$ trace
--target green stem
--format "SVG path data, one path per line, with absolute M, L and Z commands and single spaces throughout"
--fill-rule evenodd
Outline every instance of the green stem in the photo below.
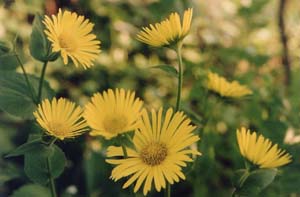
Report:
M 23 74 L 24 77 L 30 92 L 32 101 L 35 103 L 36 103 L 36 99 L 33 88 L 30 82 L 26 71 L 22 62 L 19 57 L 19 56 L 16 52 L 15 50 L 14 53 L 16 57 L 18 62 L 21 67 Z
M 181 98 L 182 87 L 183 81 L 183 68 L 182 68 L 183 66 L 181 52 L 182 44 L 180 43 L 178 43 L 176 52 L 177 52 L 178 59 L 179 63 L 178 70 L 178 80 L 177 95 L 176 106 L 175 110 L 178 111 L 180 110 Z
M 49 61 L 45 61 L 43 65 L 43 66 L 39 82 L 39 87 L 37 101 L 39 104 L 41 101 L 41 99 L 43 87 L 44 78 L 48 62 Z
M 53 197 L 57 197 L 56 191 L 55 184 L 51 171 L 51 165 L 50 160 L 48 155 L 47 160 L 47 167 L 49 179 L 50 188 L 52 196 Z M 57 139 L 58 138 L 52 138 L 49 143 L 48 147 L 50 147 L 54 144 Z
M 54 144 L 57 139 L 56 137 L 55 137 L 51 139 L 48 146 L 50 147 Z
M 123 144 L 121 146 L 123 151 L 124 157 L 125 158 L 129 157 L 128 156 L 126 148 Z
M 183 82 L 183 65 L 181 53 L 182 44 L 180 41 L 177 45 L 177 49 L 176 50 L 179 63 L 178 70 L 178 81 L 177 92 L 176 105 L 175 110 L 176 112 L 180 110 L 181 99 L 181 95 Z M 165 191 L 165 195 L 166 197 L 170 197 L 171 195 L 171 187 L 170 183 L 167 183 L 167 186 Z
M 118 138 L 118 142 L 119 144 L 122 148 L 123 154 L 125 159 L 126 157 L 127 159 L 128 155 L 127 152 L 126 147 L 123 142 L 124 138 L 123 140 L 122 135 L 119 135 Z
M 249 170 L 245 171 L 245 172 L 242 176 L 239 181 L 239 185 L 241 188 L 248 177 L 250 173 L 247 171 Z
M 168 182 L 167 185 L 167 186 L 165 194 L 166 197 L 171 197 L 171 186 Z
M 51 191 L 52 197 L 57 197 L 55 186 L 54 180 L 52 176 L 51 170 L 51 166 L 50 161 L 48 156 L 47 159 L 47 166 L 49 178 L 50 185 L 50 189 Z

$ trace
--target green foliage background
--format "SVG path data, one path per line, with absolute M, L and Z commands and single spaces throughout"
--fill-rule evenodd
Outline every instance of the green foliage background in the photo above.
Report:
M 160 21 L 174 11 L 182 12 L 185 8 L 194 7 L 194 14 L 191 32 L 184 42 L 183 59 L 185 66 L 183 97 L 183 108 L 193 120 L 201 139 L 199 148 L 203 155 L 185 169 L 187 180 L 174 185 L 172 192 L 176 196 L 230 196 L 233 190 L 234 171 L 243 167 L 243 162 L 236 143 L 235 130 L 241 126 L 246 126 L 266 136 L 293 155 L 293 162 L 287 166 L 280 168 L 274 182 L 262 192 L 259 196 L 289 196 L 300 193 L 299 135 L 300 131 L 300 90 L 299 66 L 300 46 L 300 18 L 298 0 L 287 1 L 285 16 L 291 64 L 291 85 L 284 86 L 284 72 L 281 60 L 282 49 L 277 22 L 278 0 L 193 0 L 189 1 L 161 0 L 97 0 L 47 1 L 19 0 L 9 5 L 8 0 L 0 3 L 0 40 L 13 43 L 16 37 L 16 48 L 25 64 L 25 68 L 32 76 L 33 84 L 42 69 L 41 63 L 31 57 L 29 51 L 29 43 L 34 15 L 40 13 L 51 12 L 53 5 L 76 12 L 85 16 L 95 23 L 94 32 L 101 41 L 101 53 L 94 67 L 88 70 L 78 69 L 71 65 L 64 66 L 61 60 L 49 63 L 46 75 L 46 86 L 50 86 L 58 97 L 66 97 L 82 105 L 88 102 L 93 93 L 111 88 L 123 88 L 135 90 L 138 96 L 143 98 L 148 109 L 174 105 L 176 94 L 176 79 L 166 72 L 151 67 L 165 64 L 177 66 L 176 54 L 168 48 L 153 48 L 135 40 L 135 35 L 141 26 Z M 34 196 L 30 192 L 34 191 L 37 196 L 50 196 L 43 186 L 29 185 L 29 180 L 23 171 L 23 157 L 4 159 L 5 155 L 27 140 L 27 136 L 39 131 L 30 114 L 33 107 L 23 100 L 28 96 L 19 75 L 11 76 L 6 74 L 7 70 L 21 70 L 15 61 L 7 65 L 7 61 L 0 61 L 0 74 L 0 196 L 12 195 L 17 196 Z M 132 189 L 122 190 L 122 181 L 115 183 L 109 179 L 111 166 L 105 163 L 105 142 L 101 139 L 92 138 L 87 134 L 75 139 L 56 143 L 66 153 L 67 165 L 64 172 L 56 181 L 57 190 L 63 196 L 133 196 Z M 254 92 L 253 96 L 237 101 L 223 99 L 209 93 L 202 87 L 203 71 L 208 68 L 222 74 L 231 80 L 235 79 L 249 86 Z M 6 97 L 11 78 L 19 84 L 18 88 L 25 92 L 16 101 Z M 5 112 L 13 109 L 12 114 L 29 118 L 25 121 Z M 149 196 L 161 196 L 164 194 L 152 192 Z

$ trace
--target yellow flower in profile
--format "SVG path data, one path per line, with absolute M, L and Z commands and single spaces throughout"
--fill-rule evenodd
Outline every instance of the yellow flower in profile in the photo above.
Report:
M 183 20 L 183 24 L 181 25 L 180 17 L 178 13 L 171 13 L 171 14 L 168 19 L 166 19 L 161 22 L 154 25 L 150 24 L 150 26 L 148 27 L 143 27 L 141 31 L 137 34 L 137 39 L 140 41 L 150 45 L 156 47 L 171 45 L 178 42 L 184 38 L 188 33 L 190 29 L 193 11 L 191 7 L 184 12 Z
M 57 16 L 52 15 L 52 19 L 46 15 L 43 23 L 45 24 L 46 30 L 44 31 L 47 37 L 52 44 L 52 52 L 60 52 L 63 59 L 64 64 L 68 64 L 68 58 L 70 58 L 74 63 L 77 68 L 80 64 L 84 69 L 88 68 L 92 66 L 94 61 L 100 52 L 100 41 L 96 39 L 95 35 L 91 33 L 94 24 L 90 23 L 89 20 L 84 18 L 84 16 L 80 16 L 73 12 L 66 11 L 62 12 L 60 8 Z
M 222 77 L 215 73 L 211 72 L 209 72 L 208 75 L 207 87 L 208 89 L 221 95 L 221 96 L 228 97 L 237 98 L 252 94 L 252 91 L 247 87 L 243 85 L 241 85 L 236 81 L 229 82 L 223 77 Z
M 111 146 L 107 149 L 107 156 L 111 157 L 105 161 L 116 166 L 112 171 L 111 178 L 116 181 L 124 177 L 130 176 L 122 187 L 126 188 L 135 182 L 134 191 L 136 193 L 144 182 L 143 192 L 145 196 L 151 189 L 153 182 L 157 191 L 161 191 L 161 188 L 166 188 L 166 182 L 171 184 L 185 178 L 181 168 L 186 166 L 186 162 L 193 162 L 192 155 L 202 155 L 196 150 L 189 147 L 200 139 L 199 136 L 192 134 L 196 127 L 191 125 L 191 120 L 186 117 L 183 112 L 178 112 L 174 113 L 170 107 L 164 116 L 161 107 L 158 112 L 152 110 L 150 117 L 145 108 L 142 112 L 138 127 L 134 133 L 133 142 L 134 148 L 125 147 L 129 156 L 126 158 L 119 158 L 124 155 L 121 147 Z
M 257 136 L 256 132 L 250 133 L 250 130 L 245 130 L 247 129 L 243 127 L 239 130 L 238 128 L 236 134 L 239 147 L 241 154 L 247 159 L 254 164 L 259 166 L 259 168 L 274 168 L 287 164 L 291 162 L 291 155 L 289 154 L 284 150 L 279 149 L 277 144 L 273 145 L 272 146 L 272 142 L 268 139 L 266 139 L 261 135 Z
M 97 93 L 91 98 L 91 102 L 88 103 L 85 108 L 84 116 L 88 124 L 92 129 L 90 134 L 94 136 L 99 135 L 103 136 L 107 139 L 111 139 L 111 138 L 123 133 L 135 130 L 140 113 L 143 103 L 139 98 L 135 98 L 135 92 L 127 91 L 123 89 L 116 89 L 114 92 L 111 88 L 107 91 L 105 91 L 101 94 Z
M 82 134 L 88 130 L 87 125 L 82 116 L 83 111 L 80 106 L 76 107 L 74 103 L 64 98 L 57 99 L 53 98 L 51 102 L 47 99 L 43 100 L 41 104 L 39 104 L 37 110 L 33 113 L 37 121 L 41 127 L 45 129 L 47 134 L 55 137 L 63 141 L 65 138 L 72 138 Z

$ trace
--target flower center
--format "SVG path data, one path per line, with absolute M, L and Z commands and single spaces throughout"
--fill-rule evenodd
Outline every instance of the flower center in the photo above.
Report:
M 166 145 L 162 143 L 155 142 L 151 142 L 150 144 L 143 148 L 140 154 L 142 161 L 146 164 L 151 166 L 155 166 L 161 164 L 165 159 L 168 153 L 168 151 Z
M 105 130 L 111 133 L 118 133 L 124 131 L 125 131 L 126 127 L 128 123 L 128 122 L 127 118 L 123 115 L 117 114 L 113 114 L 115 115 L 111 115 L 107 116 L 104 120 L 103 123 Z
M 59 44 L 61 48 L 66 50 L 68 52 L 74 52 L 77 48 L 77 43 L 73 36 L 71 34 L 63 33 L 58 37 Z
M 59 122 L 49 122 L 48 127 L 49 125 L 49 131 L 51 131 L 55 136 L 56 137 L 61 138 L 59 139 L 63 139 L 65 135 L 68 131 L 68 130 L 64 124 Z

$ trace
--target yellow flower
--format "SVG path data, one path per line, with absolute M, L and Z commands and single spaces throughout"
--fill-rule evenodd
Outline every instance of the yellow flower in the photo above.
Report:
M 245 130 L 247 129 L 243 127 L 239 130 L 238 128 L 236 133 L 237 135 L 237 139 L 240 151 L 242 155 L 243 156 L 256 165 L 257 165 L 261 168 L 274 168 L 287 164 L 291 162 L 291 155 L 289 154 L 284 150 L 279 149 L 277 144 L 273 145 L 272 146 L 272 142 L 268 139 L 266 139 L 261 135 L 257 136 L 256 132 L 250 133 L 250 130 Z
M 223 77 L 222 77 L 215 73 L 211 72 L 209 72 L 208 75 L 207 88 L 221 95 L 221 96 L 228 97 L 237 98 L 252 94 L 252 92 L 250 89 L 243 85 L 241 85 L 236 81 L 229 82 Z
M 43 22 L 46 27 L 45 33 L 48 39 L 52 44 L 52 52 L 60 52 L 63 59 L 64 64 L 68 64 L 68 58 L 70 58 L 74 63 L 77 68 L 80 64 L 84 69 L 91 67 L 98 54 L 100 53 L 100 41 L 96 39 L 95 35 L 91 33 L 94 24 L 90 23 L 88 19 L 85 20 L 84 16 L 78 16 L 76 13 L 67 11 L 62 12 L 59 8 L 58 16 L 52 15 L 52 19 L 46 15 Z
M 157 191 L 161 191 L 161 188 L 166 188 L 166 182 L 171 184 L 185 178 L 185 176 L 182 172 L 182 167 L 186 167 L 186 162 L 191 162 L 194 160 L 189 156 L 194 155 L 201 155 L 197 150 L 190 149 L 190 146 L 200 139 L 198 136 L 193 134 L 193 130 L 197 127 L 191 125 L 191 120 L 186 117 L 183 112 L 174 113 L 171 108 L 168 109 L 163 120 L 162 108 L 160 108 L 158 112 L 152 110 L 150 118 L 145 108 L 142 112 L 138 127 L 135 132 L 133 140 L 134 149 L 127 147 L 128 158 L 121 159 L 120 156 L 124 155 L 121 147 L 110 146 L 107 150 L 107 157 L 117 157 L 105 160 L 109 163 L 117 166 L 112 171 L 111 178 L 116 181 L 124 177 L 130 176 L 122 188 L 126 188 L 135 182 L 134 192 L 137 192 L 144 182 L 143 192 L 145 196 L 151 189 L 153 182 Z
M 87 125 L 82 116 L 83 111 L 80 106 L 76 107 L 75 103 L 71 102 L 64 98 L 57 99 L 53 98 L 51 102 L 47 99 L 43 100 L 42 103 L 38 105 L 38 109 L 33 113 L 37 121 L 41 127 L 45 129 L 47 134 L 55 137 L 61 140 L 68 138 L 72 138 L 81 134 L 88 130 Z
M 141 31 L 137 34 L 137 39 L 140 41 L 155 47 L 165 46 L 174 44 L 183 39 L 188 33 L 190 29 L 193 11 L 191 7 L 184 12 L 183 23 L 182 27 L 179 14 L 175 12 L 176 13 L 171 13 L 171 14 L 168 19 L 166 19 L 161 22 L 154 25 L 150 24 L 150 26 L 148 27 L 143 27 Z
M 95 136 L 100 135 L 107 139 L 111 139 L 119 134 L 135 130 L 137 124 L 137 120 L 140 115 L 140 111 L 142 107 L 143 103 L 139 98 L 135 98 L 135 92 L 126 91 L 123 89 L 116 89 L 114 92 L 111 88 L 107 92 L 105 91 L 101 94 L 97 93 L 91 98 L 91 102 L 86 105 L 84 115 L 85 118 L 90 127 L 93 129 L 90 134 Z

